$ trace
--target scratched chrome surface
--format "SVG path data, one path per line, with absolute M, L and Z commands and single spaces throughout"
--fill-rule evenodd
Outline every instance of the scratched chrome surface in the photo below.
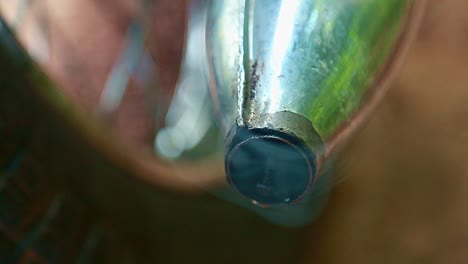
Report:
M 235 123 L 241 126 L 251 126 L 263 115 L 284 111 L 288 111 L 299 114 L 307 118 L 325 142 L 359 110 L 377 74 L 384 66 L 400 34 L 405 16 L 413 2 L 402 0 L 330 0 L 326 1 L 312 0 L 282 1 L 278 0 L 241 0 L 237 1 L 211 1 L 208 18 L 207 39 L 208 59 L 213 80 L 211 89 L 217 109 L 222 115 L 225 128 L 229 128 Z

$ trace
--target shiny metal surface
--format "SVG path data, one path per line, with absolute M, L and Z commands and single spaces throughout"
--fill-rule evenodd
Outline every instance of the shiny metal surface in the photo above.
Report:
M 165 127 L 158 132 L 155 142 L 155 150 L 162 156 L 168 159 L 175 159 L 196 148 L 207 134 L 212 125 L 212 115 L 211 101 L 208 89 L 208 79 L 205 50 L 199 48 L 205 46 L 205 30 L 208 2 L 207 0 L 191 0 L 190 5 L 188 20 L 184 55 L 181 64 L 181 70 L 175 92 L 165 118 Z
M 359 108 L 375 76 L 386 61 L 398 37 L 403 21 L 412 1 L 398 0 L 385 1 L 365 0 L 335 0 L 323 1 L 305 0 L 299 1 L 242 0 L 238 1 L 212 1 L 209 17 L 208 42 L 209 59 L 215 84 L 212 88 L 220 111 L 225 117 L 225 125 L 230 126 L 236 121 L 236 125 L 249 126 L 262 115 L 284 111 L 288 111 L 302 115 L 309 119 L 322 138 L 326 140 Z
M 314 167 L 320 168 L 333 148 L 353 131 L 379 98 L 383 87 L 377 83 L 392 61 L 412 14 L 412 7 L 418 1 L 394 0 L 331 0 L 327 1 L 311 0 L 284 1 L 260 0 L 240 0 L 236 1 L 211 1 L 207 24 L 207 50 L 211 76 L 211 90 L 215 106 L 221 117 L 221 122 L 226 134 L 231 134 L 240 126 L 250 130 L 265 129 L 264 134 L 273 131 L 282 132 L 278 136 L 286 140 L 291 135 L 297 138 L 292 141 L 303 142 L 313 153 Z M 242 194 L 267 181 L 272 182 L 268 192 L 262 196 L 266 200 L 284 200 L 290 202 L 296 184 L 294 172 L 298 165 L 291 166 L 290 157 L 275 155 L 275 161 L 263 164 L 260 160 L 272 160 L 268 153 L 250 148 L 238 161 L 249 165 L 231 172 L 227 166 L 228 179 Z M 233 146 L 227 137 L 226 164 L 231 164 L 232 151 L 240 146 Z M 294 120 L 275 119 L 274 116 L 298 116 L 304 119 L 296 126 Z M 253 166 L 263 173 L 249 178 L 242 171 L 249 171 Z M 278 195 L 280 186 L 283 194 L 287 193 L 288 183 L 291 187 L 289 195 L 283 195 L 281 199 L 271 199 L 266 197 Z M 249 158 L 259 162 L 246 163 Z M 314 179 L 316 175 L 313 173 L 307 177 Z M 285 171 L 280 176 L 277 171 Z

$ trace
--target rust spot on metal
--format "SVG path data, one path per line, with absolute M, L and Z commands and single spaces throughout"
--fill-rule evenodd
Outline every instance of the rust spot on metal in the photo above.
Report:
M 253 99 L 255 98 L 256 91 L 259 79 L 259 76 L 257 72 L 258 67 L 258 63 L 256 59 L 252 66 L 251 76 L 250 77 L 251 89 L 250 98 Z

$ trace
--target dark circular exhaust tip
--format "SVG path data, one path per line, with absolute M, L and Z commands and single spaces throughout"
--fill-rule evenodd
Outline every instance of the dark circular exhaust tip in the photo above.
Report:
M 302 198 L 313 182 L 316 175 L 316 160 L 315 156 L 302 140 L 297 137 L 290 134 L 275 130 L 263 128 L 255 129 L 249 129 L 245 127 L 236 127 L 227 146 L 225 160 L 226 174 L 231 185 L 241 193 L 255 202 L 264 205 L 288 204 L 296 201 Z

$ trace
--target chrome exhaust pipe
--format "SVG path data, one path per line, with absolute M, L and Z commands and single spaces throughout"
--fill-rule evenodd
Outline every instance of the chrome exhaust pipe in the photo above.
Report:
M 290 204 L 303 198 L 319 176 L 321 168 L 335 150 L 370 112 L 384 90 L 384 83 L 407 44 L 423 1 L 395 0 L 250 0 L 226 1 L 210 0 L 206 33 L 207 58 L 211 77 L 210 87 L 212 98 L 226 136 L 225 145 L 225 166 L 228 180 L 235 189 L 256 203 L 265 205 Z

